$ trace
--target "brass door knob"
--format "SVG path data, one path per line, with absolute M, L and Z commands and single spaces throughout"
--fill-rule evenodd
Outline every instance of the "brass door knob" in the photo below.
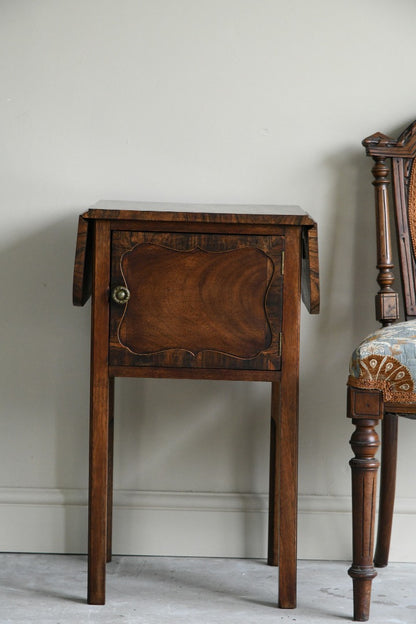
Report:
M 117 286 L 113 288 L 112 293 L 112 300 L 117 303 L 119 304 L 123 304 L 127 303 L 130 298 L 130 292 L 127 287 L 123 286 Z

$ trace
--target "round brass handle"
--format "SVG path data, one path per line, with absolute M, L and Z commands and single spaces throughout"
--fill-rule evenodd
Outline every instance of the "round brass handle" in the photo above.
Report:
M 123 286 L 116 286 L 112 291 L 112 297 L 113 301 L 121 305 L 127 303 L 130 298 L 130 292 L 127 287 Z

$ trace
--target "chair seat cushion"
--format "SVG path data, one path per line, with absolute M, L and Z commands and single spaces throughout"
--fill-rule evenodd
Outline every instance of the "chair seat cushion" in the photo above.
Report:
M 398 323 L 382 328 L 367 336 L 355 350 L 351 357 L 349 384 L 358 387 L 370 389 L 376 389 L 382 391 L 384 400 L 405 403 L 413 403 L 416 399 L 416 320 Z

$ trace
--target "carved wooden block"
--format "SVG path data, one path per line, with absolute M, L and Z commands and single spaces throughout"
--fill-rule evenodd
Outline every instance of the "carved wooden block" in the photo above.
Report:
M 348 387 L 347 402 L 347 415 L 353 419 L 382 418 L 383 414 L 383 404 L 382 393 L 378 391 L 369 391 L 351 387 Z
M 383 293 L 378 293 L 375 298 L 376 319 L 386 325 L 394 322 L 398 319 L 399 315 L 399 298 L 397 293 L 393 292 Z

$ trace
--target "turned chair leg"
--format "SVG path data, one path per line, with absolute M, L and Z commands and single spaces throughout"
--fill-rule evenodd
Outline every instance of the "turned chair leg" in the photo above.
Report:
M 396 481 L 397 451 L 398 417 L 397 414 L 386 413 L 382 422 L 382 436 L 381 459 L 380 482 L 380 495 L 377 540 L 374 561 L 376 567 L 387 567 L 388 561 L 391 535 Z
M 375 428 L 382 415 L 382 398 L 379 392 L 359 390 L 349 387 L 348 414 L 356 427 L 350 442 L 355 456 L 350 462 L 352 473 L 353 548 L 353 562 L 348 574 L 353 578 L 354 608 L 354 621 L 367 621 L 369 616 L 372 579 L 377 575 L 373 565 L 373 555 L 377 472 L 379 463 L 375 456 L 380 443 Z

